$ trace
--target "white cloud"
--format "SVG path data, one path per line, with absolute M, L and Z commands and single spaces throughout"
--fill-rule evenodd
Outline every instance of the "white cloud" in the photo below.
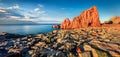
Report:
M 19 19 L 21 17 L 15 16 L 9 16 L 9 18 L 14 19 Z
M 40 4 L 37 5 L 40 7 L 44 7 L 44 5 Z
M 38 17 L 38 14 L 34 13 L 24 13 L 23 17 L 24 16 L 25 19 L 27 16 L 27 20 L 29 16 L 29 18 L 34 17 Z
M 15 11 L 11 11 L 10 9 L 1 8 L 3 9 L 0 9 L 0 20 L 1 18 L 6 19 L 19 19 L 24 17 L 20 14 L 19 13 L 15 13 Z
M 25 17 L 26 15 L 30 17 L 36 17 L 34 18 L 39 17 L 41 17 L 39 16 L 45 15 L 46 11 L 40 10 L 39 8 L 35 8 L 35 9 L 28 11 L 30 12 L 25 12 L 24 15 Z
M 26 20 L 30 19 L 30 16 L 28 15 L 24 15 L 24 17 Z
M 7 8 L 10 9 L 20 9 L 20 6 L 16 4 L 16 5 L 9 7 Z
M 4 9 L 0 9 L 0 13 L 1 12 L 5 13 L 6 11 Z
M 41 14 L 45 14 L 47 12 L 45 11 L 40 11 L 37 13 Z
M 40 15 L 38 14 L 42 15 L 40 14 L 45 14 L 47 12 L 39 9 L 40 8 L 35 8 L 34 11 L 31 11 L 32 13 Z
M 37 12 L 41 10 L 39 8 L 35 8 L 34 11 Z
M 46 14 L 46 11 L 42 10 L 41 9 L 40 7 L 45 7 L 43 5 L 39 4 L 39 7 L 32 9 L 33 10 L 28 10 L 21 8 L 17 3 L 16 5 L 6 8 L 7 10 L 16 9 L 14 11 L 18 10 L 16 11 L 20 13 L 17 13 L 23 16 L 22 17 L 20 16 L 11 16 L 10 14 L 12 13 L 6 13 L 4 10 L 0 10 L 0 12 L 5 12 L 5 13 L 10 15 L 8 18 L 13 19 L 21 19 L 19 20 L 23 19 L 27 21 L 32 21 L 38 20 L 39 21 L 44 19 L 42 18 L 41 17 Z M 32 20 L 33 19 L 35 20 Z M 37 22 L 38 21 L 36 21 L 36 22 Z

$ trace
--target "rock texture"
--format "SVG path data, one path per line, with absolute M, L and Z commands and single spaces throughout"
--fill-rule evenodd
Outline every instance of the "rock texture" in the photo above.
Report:
M 101 26 L 100 23 L 98 12 L 96 6 L 93 6 L 93 7 L 87 10 L 82 12 L 79 16 L 75 17 L 71 23 L 68 17 L 67 19 L 66 17 L 65 21 L 62 22 L 61 27 L 63 29 L 69 29 L 80 28 L 93 27 L 97 27 Z
M 110 20 L 103 22 L 106 24 L 120 24 L 120 17 L 119 16 L 115 16 L 109 19 Z
M 98 55 L 95 49 L 88 45 L 85 45 L 84 48 L 84 50 L 89 51 L 91 51 L 93 56 L 94 57 L 98 57 Z
M 67 29 L 71 28 L 71 23 L 69 19 L 70 18 L 66 18 L 62 23 L 61 27 L 62 25 L 62 28 L 66 28 Z
M 69 30 L 55 30 L 55 31 L 44 34 L 29 35 L 23 36 L 25 37 L 12 38 L 8 38 L 4 37 L 9 33 L 1 33 L 0 36 L 0 57 L 120 57 L 120 27 L 98 27 L 90 27 L 88 28 L 71 29 Z M 13 35 L 11 34 L 10 34 L 11 36 Z

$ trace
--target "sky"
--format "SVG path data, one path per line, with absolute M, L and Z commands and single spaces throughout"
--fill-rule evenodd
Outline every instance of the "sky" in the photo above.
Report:
M 16 20 L 31 21 L 39 23 L 61 23 L 65 18 L 69 18 L 71 20 L 76 16 L 80 15 L 81 12 L 88 9 L 93 6 L 95 6 L 98 8 L 99 16 L 100 19 L 102 23 L 103 22 L 114 16 L 120 16 L 120 0 L 0 0 L 0 19 L 4 19 L 4 20 L 8 19 L 12 20 Z

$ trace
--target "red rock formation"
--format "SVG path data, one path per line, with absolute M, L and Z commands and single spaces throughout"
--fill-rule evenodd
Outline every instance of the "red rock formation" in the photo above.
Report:
M 70 27 L 71 22 L 70 22 L 69 18 L 66 18 L 62 23 L 61 28 L 69 29 Z
M 66 19 L 65 20 L 61 25 L 62 29 L 66 29 L 70 28 L 68 29 L 77 28 L 81 28 L 90 27 L 88 26 L 93 27 L 97 27 L 101 26 L 100 23 L 98 12 L 96 6 L 93 6 L 93 7 L 87 10 L 82 12 L 79 16 L 75 17 L 71 23 L 70 20 L 68 18 Z
M 71 23 L 71 28 L 78 28 L 83 27 L 81 25 L 81 21 L 78 15 L 77 17 L 75 17 Z

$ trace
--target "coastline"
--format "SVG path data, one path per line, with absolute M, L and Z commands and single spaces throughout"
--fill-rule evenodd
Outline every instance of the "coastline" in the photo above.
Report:
M 72 56 L 84 56 L 81 54 L 87 54 L 85 55 L 90 56 L 120 56 L 119 54 L 120 50 L 119 48 L 120 42 L 118 39 L 120 39 L 119 37 L 120 33 L 117 32 L 120 32 L 120 28 L 113 27 L 113 28 L 102 27 L 94 28 L 90 27 L 92 28 L 81 28 L 77 29 L 63 30 L 54 30 L 53 32 L 49 32 L 45 34 L 28 35 L 26 36 L 19 37 L 13 38 L 15 37 L 5 39 L 5 40 L 0 42 L 0 56 L 4 56 L 8 57 L 13 56 L 30 57 L 45 56 L 50 56 L 55 57 L 55 56 L 59 57 L 60 56 L 64 57 L 67 56 L 67 57 Z M 1 36 L 0 34 L 0 39 L 5 38 L 4 36 L 7 34 L 8 36 L 7 32 L 5 35 L 5 33 Z M 12 35 L 14 34 L 9 34 Z M 78 51 L 79 48 L 79 53 Z M 6 52 L 3 52 L 4 51 Z M 102 54 L 104 55 L 101 55 Z

